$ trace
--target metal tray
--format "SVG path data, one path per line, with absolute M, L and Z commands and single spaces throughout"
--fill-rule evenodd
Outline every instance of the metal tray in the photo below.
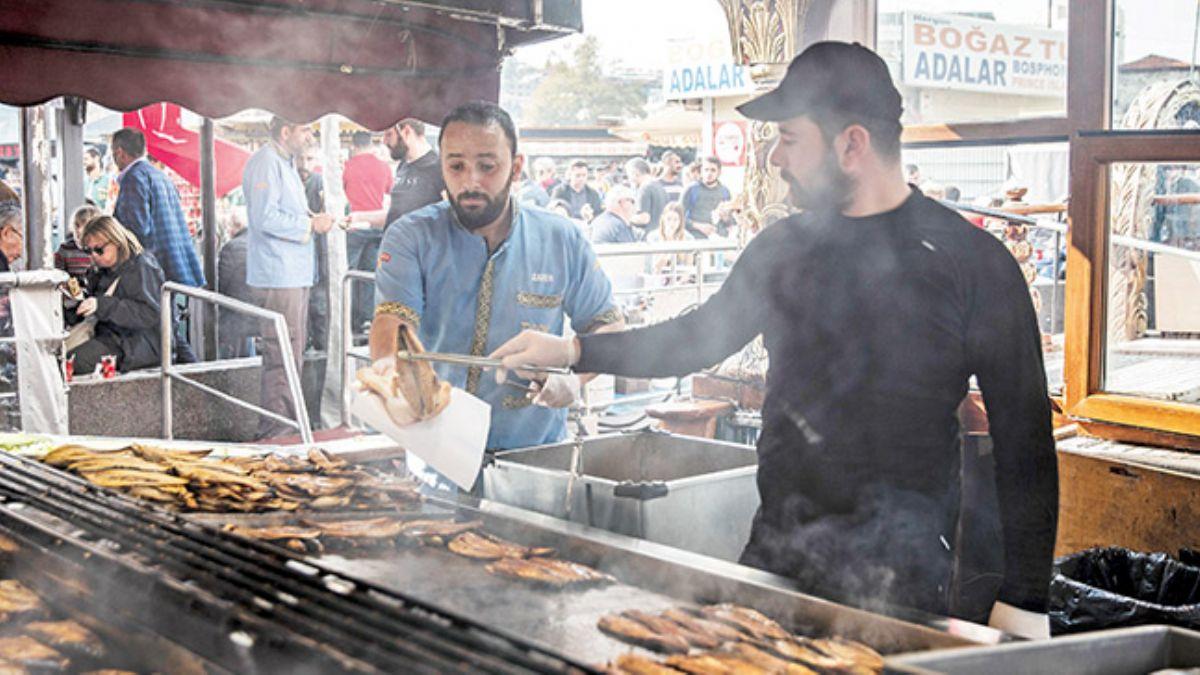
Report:
M 757 457 L 753 447 L 705 439 L 650 431 L 600 436 L 581 440 L 581 472 L 572 489 L 570 468 L 575 445 L 574 441 L 498 453 L 494 464 L 484 471 L 483 497 L 544 514 L 726 560 L 736 560 L 749 537 L 750 523 L 760 503 L 756 485 Z M 712 523 L 712 527 L 697 527 L 695 523 Z
M 991 647 L 976 647 L 888 658 L 885 672 L 918 675 L 946 674 L 965 675 L 1037 675 L 1048 673 L 1070 673 L 1074 675 L 1144 675 L 1168 668 L 1200 668 L 1200 632 L 1158 625 L 1100 631 L 1045 641 L 1012 643 Z

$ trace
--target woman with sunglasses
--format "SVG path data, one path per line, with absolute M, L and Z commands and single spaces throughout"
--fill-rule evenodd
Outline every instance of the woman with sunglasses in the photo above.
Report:
M 123 372 L 158 365 L 160 361 L 160 291 L 165 275 L 151 253 L 145 251 L 135 235 L 110 216 L 99 216 L 89 221 L 82 229 L 81 236 L 84 251 L 88 253 L 98 272 L 89 278 L 88 298 L 82 301 L 75 312 L 82 317 L 95 317 L 95 330 L 92 338 L 72 350 L 75 372 L 84 375 L 92 373 L 103 356 L 110 355 L 116 357 L 117 369 Z

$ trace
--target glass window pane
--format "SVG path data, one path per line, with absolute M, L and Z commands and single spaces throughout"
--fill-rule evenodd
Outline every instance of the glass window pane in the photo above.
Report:
M 1155 0 L 1152 12 L 1144 1 L 1133 0 L 1118 0 L 1114 4 L 1112 129 L 1187 128 L 1200 125 L 1200 91 L 1192 79 L 1192 64 L 1196 62 L 1196 28 L 1200 7 L 1195 0 Z
M 904 124 L 914 125 L 974 121 L 993 121 L 1065 115 L 1067 49 L 1066 51 L 1067 0 L 1010 0 L 1004 3 L 985 0 L 879 0 L 877 18 L 877 50 L 888 64 L 905 100 Z
M 1102 388 L 1106 391 L 1177 402 L 1200 403 L 1200 209 L 1200 164 L 1125 163 L 1111 165 L 1110 251 L 1109 256 L 1105 367 Z

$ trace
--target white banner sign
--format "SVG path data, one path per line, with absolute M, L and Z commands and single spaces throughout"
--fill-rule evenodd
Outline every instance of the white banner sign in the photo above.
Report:
M 663 96 L 668 100 L 716 97 L 748 94 L 755 92 L 755 86 L 746 67 L 731 62 L 732 51 L 729 46 L 728 37 L 705 40 L 697 39 L 668 41 L 666 67 L 663 74 Z
M 906 11 L 903 26 L 903 81 L 906 86 L 1011 94 L 1065 97 L 1067 72 L 1067 40 L 1065 32 L 999 23 L 963 17 Z

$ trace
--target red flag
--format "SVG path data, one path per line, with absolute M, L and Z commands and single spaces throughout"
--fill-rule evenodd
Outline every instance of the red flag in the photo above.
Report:
M 177 173 L 189 183 L 198 187 L 200 183 L 200 134 L 182 127 L 181 120 L 181 107 L 171 103 L 158 103 L 130 112 L 123 113 L 124 126 L 140 129 L 145 135 L 148 153 Z M 237 145 L 218 139 L 214 139 L 215 171 L 215 189 L 218 199 L 241 184 L 243 168 L 251 154 Z

